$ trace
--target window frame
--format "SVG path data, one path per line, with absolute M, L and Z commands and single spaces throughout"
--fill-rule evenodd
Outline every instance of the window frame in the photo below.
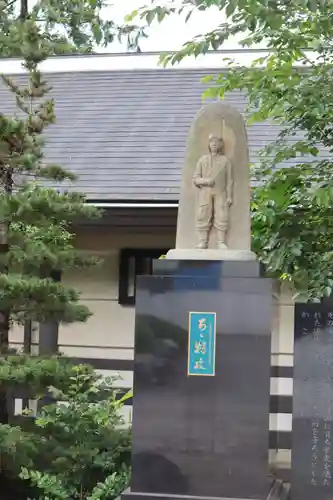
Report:
M 169 250 L 165 248 L 124 248 L 120 250 L 119 257 L 119 267 L 118 290 L 118 303 L 121 305 L 135 305 L 136 289 L 136 278 L 140 275 L 147 274 L 143 270 L 145 259 L 150 259 L 149 274 L 152 274 L 153 260 L 158 258 Z M 130 259 L 134 258 L 134 295 L 129 295 L 130 275 Z

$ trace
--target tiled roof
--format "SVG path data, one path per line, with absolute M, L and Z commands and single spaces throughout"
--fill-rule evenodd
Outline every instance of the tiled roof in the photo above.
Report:
M 105 71 L 94 71 L 51 73 L 45 76 L 52 86 L 56 104 L 57 123 L 49 128 L 47 135 L 46 157 L 48 161 L 56 162 L 76 173 L 79 177 L 75 184 L 65 187 L 83 192 L 92 200 L 117 201 L 173 201 L 178 199 L 182 164 L 190 125 L 196 113 L 202 105 L 202 96 L 205 86 L 201 81 L 202 77 L 217 71 L 206 69 L 156 69 Z M 264 123 L 254 125 L 248 129 L 251 162 L 256 162 L 258 150 L 277 135 L 277 126 Z M 0 89 L 0 108 L 3 113 L 14 112 L 14 101 L 2 83 Z M 228 102 L 243 111 L 246 98 L 239 91 L 226 96 Z M 24 76 L 16 76 L 18 81 Z

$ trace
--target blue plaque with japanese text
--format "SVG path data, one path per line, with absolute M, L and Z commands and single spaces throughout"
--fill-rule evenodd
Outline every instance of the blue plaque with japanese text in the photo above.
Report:
M 216 313 L 212 312 L 189 312 L 188 352 L 188 375 L 191 376 L 195 375 L 208 376 L 215 376 L 215 362 L 216 340 Z

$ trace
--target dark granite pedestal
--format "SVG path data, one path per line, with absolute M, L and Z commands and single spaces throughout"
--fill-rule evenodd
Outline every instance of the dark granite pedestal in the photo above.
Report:
M 272 482 L 268 475 L 268 450 L 271 324 L 271 280 L 260 277 L 259 266 L 254 262 L 175 261 L 156 261 L 153 276 L 139 277 L 137 285 L 136 297 L 135 360 L 133 423 L 133 449 L 131 490 L 122 497 L 141 498 L 214 497 L 232 499 L 266 499 Z M 190 353 L 189 312 L 203 313 L 216 313 L 216 333 L 214 374 L 193 376 L 188 374 Z

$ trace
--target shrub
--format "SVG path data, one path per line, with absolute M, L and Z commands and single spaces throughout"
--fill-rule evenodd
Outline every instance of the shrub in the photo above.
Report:
M 129 481 L 130 469 L 130 427 L 126 426 L 120 411 L 126 400 L 131 397 L 130 392 L 121 397 L 118 391 L 114 388 L 112 379 L 104 379 L 93 371 L 91 367 L 83 365 L 76 365 L 71 368 L 69 380 L 64 384 L 64 388 L 50 387 L 49 391 L 54 399 L 53 403 L 43 406 L 37 414 L 34 426 L 18 426 L 0 425 L 0 450 L 11 470 L 12 474 L 17 474 L 38 492 L 35 498 L 46 500 L 74 499 L 87 500 L 107 500 L 115 498 L 125 489 Z

